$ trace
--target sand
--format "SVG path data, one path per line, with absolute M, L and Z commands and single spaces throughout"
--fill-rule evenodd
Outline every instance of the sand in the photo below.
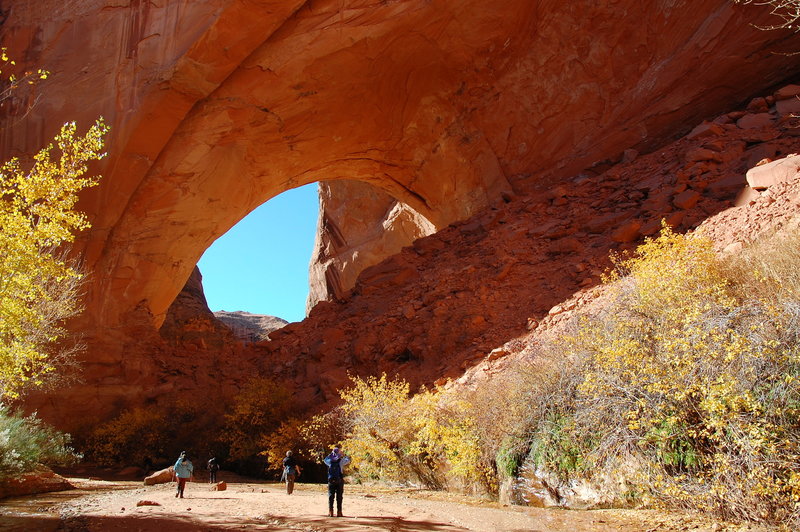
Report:
M 213 491 L 209 484 L 188 482 L 183 500 L 175 497 L 175 483 L 144 487 L 141 482 L 88 480 L 83 478 L 70 478 L 77 490 L 0 501 L 0 530 L 25 531 L 152 531 L 175 532 L 209 530 L 299 531 L 334 531 L 353 532 L 380 530 L 400 532 L 514 531 L 678 531 L 757 530 L 746 526 L 724 525 L 696 515 L 643 510 L 609 510 L 577 511 L 506 506 L 456 494 L 376 486 L 346 485 L 343 517 L 328 517 L 326 485 L 297 483 L 293 495 L 287 495 L 282 484 L 253 481 L 223 474 L 220 479 L 229 481 L 226 491 Z M 141 501 L 149 501 L 158 505 L 137 506 Z

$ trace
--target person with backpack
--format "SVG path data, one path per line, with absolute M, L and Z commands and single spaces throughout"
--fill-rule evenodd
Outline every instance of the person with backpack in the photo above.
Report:
M 184 490 L 186 482 L 193 476 L 193 465 L 186 456 L 186 452 L 184 450 L 180 455 L 173 468 L 178 483 L 175 497 L 184 498 Z
M 217 473 L 220 469 L 219 465 L 216 460 L 215 456 L 211 455 L 213 456 L 208 460 L 207 469 L 209 473 L 209 483 L 217 483 Z
M 337 517 L 343 517 L 342 508 L 343 490 L 344 486 L 343 467 L 350 463 L 350 459 L 343 453 L 338 445 L 335 445 L 330 455 L 325 458 L 324 462 L 328 468 L 328 496 L 329 516 L 334 517 L 333 510 L 334 499 L 336 500 L 337 508 Z
M 282 480 L 286 481 L 287 494 L 291 494 L 293 490 L 295 479 L 300 476 L 301 470 L 300 466 L 297 464 L 296 460 L 292 455 L 292 451 L 287 451 L 286 456 L 283 460 L 283 471 Z

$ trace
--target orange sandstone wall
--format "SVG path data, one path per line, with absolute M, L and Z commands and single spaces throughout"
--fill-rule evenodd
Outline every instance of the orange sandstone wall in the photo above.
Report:
M 791 76 L 800 62 L 800 56 L 774 53 L 800 50 L 800 37 L 787 31 L 760 32 L 753 24 L 770 24 L 768 10 L 721 0 L 674 0 L 669 2 L 508 0 L 500 4 L 478 0 L 317 0 L 214 0 L 204 1 L 21 0 L 4 2 L 0 39 L 23 64 L 49 69 L 54 74 L 37 89 L 38 103 L 26 117 L 7 111 L 0 132 L 2 158 L 32 152 L 49 139 L 66 119 L 86 125 L 102 114 L 113 129 L 108 139 L 109 157 L 96 169 L 105 176 L 101 185 L 85 194 L 81 203 L 94 225 L 76 246 L 89 271 L 87 311 L 73 327 L 88 336 L 86 387 L 98 395 L 84 410 L 152 395 L 152 373 L 164 372 L 142 339 L 154 337 L 205 248 L 258 205 L 287 189 L 318 180 L 359 180 L 380 188 L 441 228 L 522 193 L 561 182 L 600 161 L 617 159 L 624 149 L 650 150 L 700 122 Z M 463 334 L 480 336 L 483 325 L 476 317 Z

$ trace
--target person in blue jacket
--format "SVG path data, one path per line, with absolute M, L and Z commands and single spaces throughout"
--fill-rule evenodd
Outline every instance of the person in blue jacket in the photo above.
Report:
M 183 498 L 185 485 L 188 480 L 192 478 L 193 474 L 193 466 L 189 459 L 185 456 L 187 452 L 183 451 L 173 467 L 177 481 L 177 488 L 175 497 Z
M 343 467 L 350 463 L 350 459 L 343 453 L 338 445 L 333 448 L 331 453 L 323 460 L 328 468 L 328 496 L 329 516 L 333 517 L 333 509 L 334 499 L 336 499 L 337 507 L 337 517 L 342 517 L 342 503 L 344 483 L 343 471 Z

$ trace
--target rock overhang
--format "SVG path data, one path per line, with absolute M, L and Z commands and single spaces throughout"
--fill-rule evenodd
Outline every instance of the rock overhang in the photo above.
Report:
M 95 226 L 77 242 L 90 272 L 87 312 L 80 325 L 89 331 L 124 326 L 126 313 L 144 307 L 157 327 L 205 248 L 258 205 L 287 189 L 318 180 L 355 179 L 377 185 L 440 227 L 467 217 L 497 201 L 513 187 L 560 180 L 628 148 L 652 146 L 717 111 L 785 78 L 800 62 L 800 58 L 773 53 L 800 48 L 800 38 L 790 32 L 762 32 L 752 25 L 768 21 L 766 10 L 737 6 L 725 0 L 681 1 L 660 8 L 636 2 L 606 4 L 584 1 L 565 4 L 509 0 L 500 8 L 482 1 L 306 2 L 216 0 L 202 4 L 133 2 L 126 6 L 95 0 L 68 12 L 55 2 L 15 3 L 2 29 L 4 45 L 24 51 L 26 62 L 55 71 L 39 103 L 24 121 L 7 120 L 1 136 L 4 155 L 35 150 L 62 121 L 75 119 L 85 124 L 102 114 L 112 126 L 101 186 L 84 194 L 81 204 Z

